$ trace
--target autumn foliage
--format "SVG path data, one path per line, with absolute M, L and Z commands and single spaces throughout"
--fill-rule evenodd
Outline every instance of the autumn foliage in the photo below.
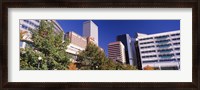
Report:
M 68 70 L 77 70 L 76 64 L 72 63 L 70 63 L 68 67 Z
M 148 65 L 144 67 L 144 70 L 154 70 L 154 67 L 152 67 Z

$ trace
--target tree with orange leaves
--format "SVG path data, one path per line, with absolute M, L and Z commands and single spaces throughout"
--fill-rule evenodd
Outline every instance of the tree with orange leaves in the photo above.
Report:
M 68 66 L 68 70 L 77 70 L 76 64 L 72 63 L 71 62 Z
M 154 67 L 152 67 L 148 65 L 144 67 L 144 70 L 154 70 Z
M 26 34 L 29 32 L 20 30 L 20 40 L 22 40 L 25 35 Z

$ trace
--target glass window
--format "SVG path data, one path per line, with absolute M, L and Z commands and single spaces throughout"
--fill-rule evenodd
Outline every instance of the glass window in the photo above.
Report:
M 159 55 L 159 57 L 167 58 L 170 57 L 174 56 L 174 54 L 162 54 L 164 55 Z
M 168 47 L 172 45 L 170 44 L 160 44 L 162 45 L 157 45 L 157 47 Z
M 22 25 L 22 28 L 27 29 L 28 29 L 28 27 L 24 25 Z
M 149 63 L 158 62 L 158 60 L 150 60 L 146 61 L 143 61 L 143 63 Z
M 169 35 L 165 35 L 163 36 L 158 36 L 154 38 L 156 39 L 160 39 L 169 37 Z
M 170 52 L 174 49 L 163 49 L 161 50 L 156 50 L 159 52 Z
M 171 41 L 169 40 L 159 40 L 161 41 L 156 41 L 156 43 L 163 43 Z
M 179 56 L 180 54 L 181 53 L 177 53 L 175 54 Z
M 173 38 L 172 40 L 177 41 L 175 40 L 180 40 L 180 38 Z
M 175 48 L 175 50 L 180 50 L 180 48 Z
M 181 33 L 177 33 L 175 34 L 171 34 L 171 36 L 179 36 L 180 34 Z
M 29 21 L 28 20 L 24 20 L 24 22 L 29 23 Z
M 150 55 L 146 56 L 142 56 L 142 58 L 147 58 L 158 57 L 155 55 Z
M 143 51 L 140 53 L 148 53 L 157 52 L 154 50 L 151 50 L 147 51 Z
M 141 45 L 144 44 L 150 44 L 155 42 L 152 41 L 150 42 L 146 42 L 140 43 Z
M 35 21 L 39 23 L 39 20 L 35 20 Z
M 180 42 L 176 43 L 173 43 L 173 45 L 180 45 Z
M 158 60 L 161 62 L 167 62 L 172 61 L 176 61 L 176 59 L 164 59 L 162 60 Z
M 151 46 L 140 47 L 142 48 L 140 49 L 147 48 L 152 48 L 156 46 L 153 45 Z
M 146 40 L 153 39 L 153 37 L 149 37 L 149 38 L 138 39 L 140 40 L 143 41 L 141 40 Z

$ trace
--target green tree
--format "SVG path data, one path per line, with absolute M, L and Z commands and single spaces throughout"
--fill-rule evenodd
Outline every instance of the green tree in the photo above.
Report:
M 80 69 L 85 70 L 98 70 L 99 68 L 100 63 L 101 65 L 101 61 L 103 58 L 104 57 L 100 56 L 101 52 L 99 48 L 94 44 L 93 43 L 89 43 L 84 51 L 83 51 L 79 53 L 77 61 L 80 63 L 78 66 Z
M 106 57 L 105 53 L 102 51 L 101 50 L 99 47 L 92 43 L 89 43 L 86 48 L 87 49 L 79 53 L 78 58 L 77 60 L 79 64 L 78 63 L 78 68 L 82 70 L 134 70 L 137 68 L 134 66 L 129 65 L 116 62 L 115 62 L 112 60 Z
M 65 51 L 67 48 L 68 43 L 69 45 L 69 40 L 63 40 L 63 32 L 59 32 L 59 33 L 54 31 L 54 27 L 52 23 L 47 21 L 41 20 L 39 28 L 38 28 L 34 30 L 30 30 L 32 33 L 32 38 L 31 36 L 32 42 L 29 42 L 28 46 L 24 49 L 20 49 L 20 68 L 23 69 L 28 70 L 26 69 L 37 70 L 35 69 L 44 70 L 62 70 L 66 69 L 66 68 L 70 62 L 69 57 Z

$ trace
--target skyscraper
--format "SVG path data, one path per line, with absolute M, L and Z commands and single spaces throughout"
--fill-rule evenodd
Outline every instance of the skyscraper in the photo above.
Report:
M 119 41 L 115 42 L 109 43 L 108 48 L 108 57 L 113 60 L 117 62 L 123 63 L 127 62 L 125 60 L 125 52 L 124 45 L 120 42 L 122 41 Z
M 143 68 L 147 66 L 150 66 L 159 69 L 164 70 L 168 70 L 172 69 L 172 70 L 181 68 L 180 67 L 180 34 L 180 30 L 176 31 L 173 31 L 161 33 L 153 34 L 150 35 L 138 33 L 137 38 L 138 39 L 136 39 L 138 43 L 139 53 L 142 65 L 142 69 Z
M 137 54 L 139 53 L 136 53 L 140 51 L 137 50 L 137 45 L 136 38 L 131 38 L 131 43 L 132 53 L 133 57 L 132 55 L 133 59 L 133 65 L 137 67 L 136 68 L 141 70 L 141 60 L 137 57 L 138 55 Z
M 129 34 L 121 34 L 123 35 L 118 35 L 117 37 L 117 41 L 121 41 L 123 44 L 125 48 L 125 51 L 126 63 L 127 64 L 133 65 L 133 54 L 131 44 L 131 36 L 130 38 Z M 135 58 L 135 57 L 134 56 L 134 58 Z
M 91 21 L 87 21 L 83 23 L 83 37 L 87 37 L 85 38 L 89 37 L 93 37 L 94 39 L 95 44 L 98 46 L 98 27 L 94 22 L 90 20 Z

